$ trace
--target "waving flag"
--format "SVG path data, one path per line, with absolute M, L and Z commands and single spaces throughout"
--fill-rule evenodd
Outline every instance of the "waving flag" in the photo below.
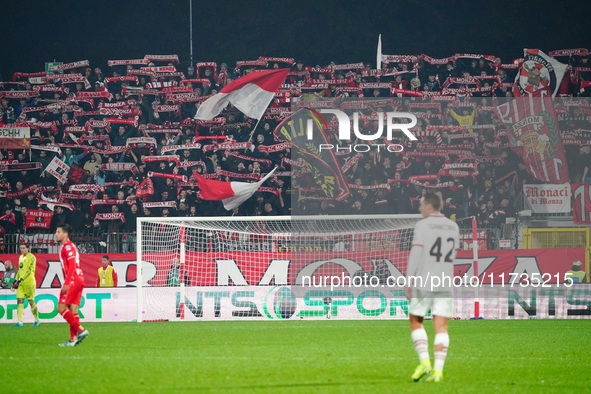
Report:
M 496 107 L 496 113 L 507 129 L 507 135 L 511 149 L 520 155 L 529 173 L 542 182 L 554 184 L 563 184 L 570 181 L 569 171 L 564 148 L 562 142 L 559 124 L 554 110 L 552 98 L 547 95 L 543 97 L 524 97 L 508 100 Z
M 253 72 L 232 82 L 220 90 L 221 91 L 201 104 L 195 117 L 196 119 L 205 120 L 210 120 L 217 116 L 230 103 L 247 116 L 251 118 L 260 119 L 263 115 L 267 107 L 273 98 L 275 93 L 284 81 L 290 69 L 274 69 L 269 71 Z
M 222 200 L 225 209 L 229 211 L 239 206 L 255 193 L 262 184 L 276 171 L 275 167 L 271 172 L 266 175 L 263 179 L 255 183 L 237 182 L 227 182 L 208 179 L 205 178 L 196 172 L 193 173 L 197 180 L 199 185 L 200 191 L 199 197 L 204 200 Z
M 513 93 L 515 97 L 519 97 L 531 95 L 534 96 L 542 96 L 542 92 L 555 97 L 559 89 L 563 77 L 567 68 L 566 64 L 561 63 L 555 59 L 551 58 L 539 49 L 524 49 L 524 61 L 521 68 L 516 76 L 514 86 Z

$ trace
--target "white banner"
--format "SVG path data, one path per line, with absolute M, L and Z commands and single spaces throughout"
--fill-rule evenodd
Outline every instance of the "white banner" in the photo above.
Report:
M 67 181 L 67 176 L 71 167 L 67 165 L 57 157 L 54 157 L 53 159 L 44 170 L 55 177 L 64 185 Z
M 408 319 L 408 302 L 402 290 L 394 291 L 383 288 L 339 290 L 332 292 L 328 290 L 306 289 L 296 299 L 293 289 L 287 286 L 198 286 L 185 288 L 185 300 L 183 310 L 184 320 L 190 321 L 209 320 L 318 320 L 327 319 L 350 320 L 373 319 Z M 518 288 L 510 291 L 503 297 L 486 298 L 483 290 L 480 300 L 480 314 L 486 319 L 544 319 L 591 318 L 591 284 L 576 284 L 569 288 L 561 287 L 561 292 L 551 292 L 540 287 Z M 133 287 L 84 288 L 80 311 L 81 322 L 129 322 L 137 319 L 137 289 Z M 181 320 L 179 287 L 147 287 L 142 289 L 144 306 L 142 313 L 143 320 Z M 51 289 L 37 289 L 35 299 L 39 309 L 40 322 L 65 322 L 57 312 L 57 307 L 60 289 Z M 0 323 L 16 323 L 17 300 L 15 292 L 0 289 Z M 453 316 L 457 319 L 470 319 L 474 313 L 474 300 L 469 298 L 455 298 Z M 24 312 L 24 322 L 28 324 L 34 322 L 28 303 Z
M 560 185 L 548 184 L 532 185 L 524 185 L 524 202 L 525 208 L 530 210 L 534 213 L 567 213 L 571 212 L 571 187 L 569 183 L 567 183 Z

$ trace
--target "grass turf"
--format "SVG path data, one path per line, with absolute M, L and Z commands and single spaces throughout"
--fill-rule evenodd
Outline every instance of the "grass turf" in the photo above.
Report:
M 79 347 L 61 349 L 56 345 L 68 338 L 67 324 L 44 324 L 40 327 L 15 328 L 5 324 L 0 326 L 0 342 L 5 353 L 0 356 L 2 392 L 48 393 L 53 392 L 142 392 L 151 393 L 220 391 L 241 392 L 259 391 L 319 392 L 410 392 L 419 389 L 433 389 L 433 384 L 409 382 L 409 377 L 418 362 L 410 337 L 407 321 L 332 321 L 234 322 L 90 323 L 85 325 L 91 335 Z M 591 320 L 487 320 L 481 321 L 449 321 L 450 347 L 444 373 L 444 381 L 437 386 L 438 392 L 579 392 L 589 390 L 589 366 L 591 359 Z M 429 320 L 426 324 L 432 356 L 433 327 Z

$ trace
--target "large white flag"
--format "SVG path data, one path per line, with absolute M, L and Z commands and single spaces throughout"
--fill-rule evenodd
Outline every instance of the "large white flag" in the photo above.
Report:
M 568 66 L 550 57 L 542 51 L 538 49 L 524 49 L 524 62 L 519 72 L 516 76 L 514 86 L 513 93 L 515 97 L 530 96 L 541 97 L 544 91 L 546 95 L 551 95 L 555 97 L 558 91 L 564 75 Z
M 247 116 L 251 118 L 260 119 L 263 115 L 267 107 L 273 98 L 275 93 L 283 82 L 290 70 L 288 69 L 275 69 L 259 72 L 252 72 L 232 82 L 226 86 L 218 93 L 201 104 L 194 119 L 205 120 L 210 120 L 217 116 L 230 103 Z

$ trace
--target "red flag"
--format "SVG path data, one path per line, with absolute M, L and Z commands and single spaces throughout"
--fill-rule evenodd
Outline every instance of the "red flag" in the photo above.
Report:
M 496 107 L 497 114 L 507 129 L 507 135 L 511 149 L 520 154 L 530 174 L 540 181 L 555 184 L 562 184 L 570 181 L 568 168 L 557 119 L 555 113 L 552 100 L 549 96 L 544 97 L 516 98 Z
M 34 210 L 28 210 L 26 217 L 26 222 L 25 224 L 27 228 L 37 228 L 50 229 L 50 223 L 52 215 L 52 211 Z
M 251 118 L 260 119 L 263 115 L 267 107 L 273 98 L 275 93 L 283 82 L 290 70 L 288 69 L 274 69 L 258 72 L 252 72 L 234 81 L 227 85 L 217 94 L 208 99 L 200 105 L 195 119 L 207 120 L 212 119 L 220 113 L 230 103 L 247 116 Z

